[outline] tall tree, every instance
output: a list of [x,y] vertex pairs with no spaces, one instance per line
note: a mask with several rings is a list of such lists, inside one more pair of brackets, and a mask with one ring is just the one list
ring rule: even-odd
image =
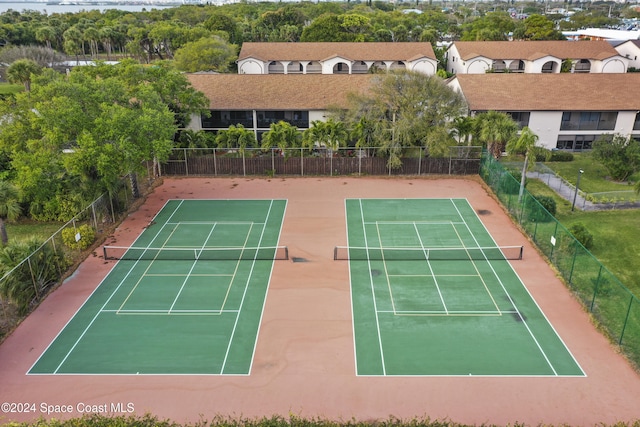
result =
[[352,129],[365,125],[366,137],[389,156],[389,167],[396,168],[401,166],[400,157],[406,147],[425,147],[430,155],[440,155],[446,152],[449,146],[455,144],[454,138],[448,138],[452,120],[466,112],[466,104],[460,94],[447,87],[440,78],[407,71],[397,71],[375,77],[368,95],[352,95],[350,108],[345,113],[335,112]]
[[612,179],[619,181],[627,180],[631,175],[640,170],[640,141],[617,134],[612,136],[606,135],[593,142],[592,156],[604,165]]
[[253,132],[247,129],[245,129],[243,125],[240,124],[236,125],[232,125],[226,130],[221,130],[217,133],[215,141],[218,147],[227,148],[238,148],[240,152],[243,155],[247,147],[253,147],[257,145],[257,141]]
[[15,220],[21,215],[21,209],[18,197],[18,192],[17,188],[7,181],[2,180],[0,183],[0,240],[3,246],[8,243],[8,237],[6,229],[6,220]]
[[41,73],[41,67],[35,62],[29,59],[21,59],[12,63],[7,70],[7,77],[10,82],[24,84],[25,89],[28,93],[31,89],[32,76]]
[[301,141],[301,134],[296,127],[285,121],[278,121],[280,122],[270,124],[270,130],[263,134],[261,146],[263,149],[278,148],[283,151],[283,154],[287,155],[287,148],[293,148],[300,147]]
[[526,181],[526,173],[535,162],[535,161],[538,156],[542,156],[547,159],[551,157],[551,152],[543,147],[537,146],[536,144],[539,138],[527,125],[521,131],[517,139],[511,139],[506,145],[506,151],[510,154],[524,154],[524,162],[521,175],[519,194],[519,200],[521,200],[523,195]]
[[174,64],[177,69],[185,72],[214,71],[223,73],[229,72],[235,59],[237,59],[237,50],[236,46],[229,43],[217,36],[212,36],[188,43],[176,51],[175,55]]
[[486,14],[484,17],[478,18],[471,22],[462,26],[462,35],[461,40],[468,41],[492,41],[507,40],[509,33],[513,32],[515,28],[515,22],[507,12],[492,12]]
[[517,136],[518,128],[517,124],[508,114],[494,111],[490,111],[476,115],[476,128],[475,133],[477,137],[485,146],[491,155],[496,158],[500,157],[505,148],[506,144]]
[[555,23],[543,15],[534,14],[517,24],[513,34],[513,38],[519,40],[564,40],[566,39],[562,33],[555,29]]

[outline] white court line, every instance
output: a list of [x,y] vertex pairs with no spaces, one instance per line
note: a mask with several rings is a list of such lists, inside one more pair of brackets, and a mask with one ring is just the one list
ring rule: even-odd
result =
[[[228,277],[233,276],[230,274],[221,274],[223,273],[215,274],[203,274],[198,273],[196,274],[188,274],[189,277]],[[155,273],[151,273],[146,275],[146,277],[185,277],[186,274],[169,274]]]
[[[392,308],[395,312],[395,301],[393,297],[393,292],[390,281],[390,277],[388,271],[383,249],[381,249],[381,260],[384,268],[387,285],[388,290],[390,297]],[[377,222],[375,224],[378,237],[379,244],[381,248],[383,247],[380,229]],[[368,249],[367,251],[367,259],[368,257]],[[367,246],[367,243],[364,244]]]
[[[182,284],[169,309],[170,314],[173,308],[178,300],[191,274],[197,263],[197,259],[192,262],[191,268],[184,279]],[[201,247],[200,253],[198,253],[198,258],[202,251],[206,246],[207,242],[216,228],[217,224],[213,224],[206,239]]]
[[[138,261],[136,261],[129,270],[125,276],[122,280],[114,290],[109,297],[95,315],[69,350],[65,356],[56,368],[52,374],[56,374],[61,367],[65,362],[69,356],[74,350],[78,344],[103,310],[113,297],[122,285],[138,263]],[[164,228],[166,224],[164,224],[160,229],[156,235],[151,241],[150,244],[157,238],[159,234]],[[169,218],[170,219],[175,214],[182,204],[181,200],[179,204]]]
[[[145,270],[142,274],[138,279],[136,283],[132,288],[129,293],[120,306],[119,309],[123,309],[123,308],[127,303],[130,298],[135,292],[137,288],[142,281],[147,275],[147,273],[151,268],[155,260],[160,253],[159,250],[155,256],[147,266]],[[166,244],[176,231],[178,227],[174,227],[161,246],[162,249]],[[136,265],[138,262],[136,260]],[[154,239],[155,241],[155,236]]]
[[389,277],[477,277],[480,275],[474,274],[457,275],[451,274],[423,274],[425,275],[419,274],[390,274]]
[[[496,310],[501,311],[492,293],[489,289],[487,284],[479,270],[476,263],[470,255],[469,250],[465,248],[471,263],[478,274],[487,294],[488,294]],[[463,240],[455,226],[453,226],[454,231],[463,246],[464,246]],[[480,252],[482,252],[486,261],[491,264],[484,253],[481,248]],[[471,231],[467,225],[468,232],[472,232]],[[475,236],[471,233],[471,234],[475,241]]]
[[[363,222],[363,224],[368,225],[373,225],[377,224],[386,225],[411,225],[415,224],[426,225],[448,225],[452,223],[452,221],[391,221],[385,220],[387,221]],[[463,224],[462,222],[457,224]]]
[[103,313],[115,313],[119,315],[161,315],[165,316],[186,315],[215,315],[219,316],[223,313],[237,313],[239,310],[210,310],[204,309],[200,310],[196,309],[184,310],[175,310],[169,311],[165,309],[144,309],[136,310],[133,309],[129,310],[123,310],[119,311],[115,310],[102,310]]
[[[370,279],[370,285],[372,293],[374,310],[376,321],[376,327],[377,331],[379,348],[383,373],[386,377],[386,368],[385,364],[383,348],[381,339],[380,322],[379,320],[375,289],[373,281],[373,277],[371,267],[371,261],[367,255],[367,260]],[[363,224],[363,232],[365,248],[367,248],[367,254],[368,252],[368,241],[367,237],[365,224],[364,219],[364,215],[362,203],[362,199],[358,199],[360,208],[361,217]]]
[[[516,309],[517,313],[521,320],[521,322],[525,327],[547,363],[555,376],[558,376],[557,372],[542,347],[529,327],[526,321],[520,312],[516,305],[511,296],[507,291],[502,281],[496,271],[495,271],[491,262],[488,262],[488,264],[507,297],[514,308]],[[479,246],[479,244],[467,223],[467,228],[477,245]],[[453,201],[453,199],[450,199],[453,205],[461,218],[462,218],[462,215],[458,208]]]
[[[221,311],[223,311],[227,301],[234,281],[241,263],[243,252],[244,254],[244,247],[241,251],[238,261],[236,263],[235,268],[231,276],[231,279],[228,285],[227,290],[220,308]],[[251,235],[251,232],[253,228],[253,222],[249,229],[244,242],[245,248],[248,242]],[[263,234],[266,228],[266,227],[263,226]],[[260,242],[257,246],[260,247]],[[256,253],[257,256],[257,250]]]
[[429,270],[432,276],[439,296],[443,307],[446,313],[448,309],[440,288],[438,282],[434,273],[430,262],[428,256],[426,249],[424,245],[418,229],[416,223],[413,223],[414,229],[417,235],[421,247],[426,259]]
[[[230,350],[235,334],[240,316],[242,310],[249,285],[254,269],[256,262],[255,256],[254,258],[245,284],[245,286],[241,300],[235,320],[233,328],[229,338],[229,340],[223,361],[221,367],[220,372],[221,376],[224,372],[224,371],[229,354]],[[265,220],[263,224],[267,224],[273,204],[273,200],[271,200],[269,206]],[[266,230],[266,226],[262,228],[257,247],[261,246],[263,237]]]
[[481,310],[476,311],[472,310],[447,311],[447,312],[435,310],[412,310],[398,311],[396,312],[388,310],[383,310],[378,313],[393,314],[397,316],[421,316],[426,317],[441,316],[445,317],[447,316],[452,317],[467,316],[490,317],[500,317],[506,314],[517,314],[517,311],[498,311],[500,312]]

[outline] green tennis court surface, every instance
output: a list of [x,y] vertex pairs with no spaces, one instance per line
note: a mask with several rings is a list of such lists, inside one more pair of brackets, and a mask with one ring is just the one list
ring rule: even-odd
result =
[[219,374],[244,375],[249,374],[268,285],[274,260],[282,249],[277,247],[286,205],[285,200],[170,200],[128,250],[108,247],[107,256],[118,258],[109,274],[32,367],[29,374]]
[[510,262],[527,262],[508,258],[517,258],[515,248],[505,248],[504,256],[466,199],[347,199],[346,204],[348,235],[348,253],[342,256],[337,252],[336,259],[349,259],[352,294],[357,375],[527,376],[584,376],[583,372],[512,268]]

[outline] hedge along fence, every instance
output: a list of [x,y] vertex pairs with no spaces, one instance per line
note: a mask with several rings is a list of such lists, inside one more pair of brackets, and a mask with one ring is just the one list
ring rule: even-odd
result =
[[400,168],[390,169],[387,165],[388,157],[376,148],[341,148],[337,150],[318,148],[311,150],[307,148],[275,149],[246,149],[242,151],[236,149],[204,148],[184,148],[174,149],[168,161],[161,165],[162,175],[202,176],[237,175],[323,175],[327,176],[340,175],[409,175],[440,174],[459,175],[478,174],[480,166],[481,147],[463,146],[450,147],[450,154],[445,157],[427,157],[427,150],[421,147],[406,149]]
[[542,252],[558,270],[568,285],[585,307],[600,324],[613,341],[620,345],[623,351],[636,365],[640,367],[640,300],[626,287],[596,258],[551,214],[526,190],[522,198],[518,195],[520,184],[501,164],[489,155],[484,155],[482,161],[480,176],[488,184],[516,222],[523,228]]
[[[83,249],[89,247],[103,230],[117,221],[120,213],[125,211],[133,200],[130,189],[124,181],[111,199],[106,193],[100,196],[65,224],[27,257],[12,268],[0,265],[0,305],[3,309],[0,313],[0,337],[10,330],[19,319],[15,316],[16,310],[19,315],[25,314],[47,294],[48,290],[62,279],[70,266],[80,259]],[[25,292],[28,297],[16,305],[16,298],[7,298],[11,293]]]

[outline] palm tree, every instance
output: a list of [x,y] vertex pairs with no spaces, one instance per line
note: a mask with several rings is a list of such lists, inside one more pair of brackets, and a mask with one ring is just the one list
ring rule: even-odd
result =
[[40,74],[41,68],[35,61],[28,59],[18,59],[9,66],[7,70],[7,77],[10,82],[15,83],[22,83],[25,87],[25,91],[30,92],[31,76],[35,74]]
[[529,127],[525,126],[517,139],[511,139],[506,145],[506,151],[510,154],[520,154],[524,153],[525,157],[521,175],[519,195],[519,200],[521,200],[524,192],[525,183],[527,171],[530,167],[529,159],[533,158],[531,165],[535,164],[535,158],[539,155],[543,155],[547,159],[549,159],[551,155],[550,151],[542,147],[536,146],[536,144],[539,138]]
[[277,147],[284,152],[288,148],[300,147],[301,139],[301,134],[296,127],[287,122],[281,121],[271,124],[270,130],[263,135],[261,147],[267,149]]
[[451,127],[452,127],[452,136],[456,138],[459,145],[469,145],[470,141],[470,137],[473,132],[474,122],[474,118],[470,116],[460,116],[453,119]]
[[237,125],[232,125],[226,130],[222,130],[217,133],[215,140],[217,146],[227,148],[238,148],[241,154],[244,154],[246,148],[255,146],[257,141],[253,132],[245,128],[241,123]]
[[5,221],[17,219],[21,213],[21,208],[18,199],[18,192],[17,188],[7,181],[0,181],[0,239],[4,247],[8,242],[8,237],[6,229]]
[[507,143],[517,136],[518,128],[517,124],[508,114],[494,111],[479,114],[476,118],[476,133],[480,141],[486,145],[488,151],[496,158],[500,157]]

